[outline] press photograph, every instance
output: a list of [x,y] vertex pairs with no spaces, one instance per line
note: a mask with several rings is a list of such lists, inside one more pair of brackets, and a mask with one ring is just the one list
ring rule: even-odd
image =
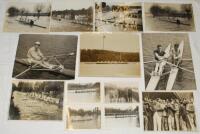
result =
[[16,55],[13,72],[13,77],[19,79],[40,79],[67,80],[74,79],[75,77],[76,54],[77,48],[78,36],[74,35],[59,35],[39,34],[21,34],[19,37],[18,45]]
[[179,31],[186,32],[195,31],[195,25],[193,12],[193,8],[192,4],[171,3],[170,3],[146,3],[144,4],[145,12],[145,30],[148,31]]
[[64,83],[65,82],[55,81],[37,81],[17,80],[13,80],[12,85],[12,91],[10,101],[9,115],[8,119],[11,120],[62,120],[63,101]]
[[82,31],[80,32],[89,31],[93,31],[93,8],[94,4],[93,0],[84,0],[84,2],[81,0],[53,0],[52,3],[52,14],[51,18],[50,31],[53,32],[69,32]]
[[100,101],[100,82],[88,82],[86,83],[70,83],[68,84],[67,95],[67,100],[68,98],[67,102],[70,103],[99,103]]
[[95,30],[101,32],[120,32],[125,31],[123,32],[132,31],[143,31],[142,18],[142,8],[141,3],[136,3],[111,1],[107,1],[103,2],[104,1],[100,1],[95,3]]
[[100,129],[101,127],[101,112],[100,107],[88,106],[71,106],[68,108],[67,119],[67,129],[73,130],[78,129]]
[[123,129],[121,128],[130,129],[135,129],[140,127],[139,110],[139,106],[135,105],[131,105],[129,106],[106,106],[105,109],[105,128],[108,129]]
[[138,83],[140,82],[136,81],[131,81],[133,82],[114,82],[104,83],[105,95],[105,102],[108,103],[139,103],[139,93],[138,88],[139,84]]
[[139,36],[138,34],[130,33],[84,33],[80,35],[80,65],[79,76],[84,77],[140,77],[140,57],[139,53],[140,49],[140,43]]
[[173,33],[147,33],[142,35],[143,53],[144,68],[145,80],[146,91],[150,91],[161,90],[165,91],[178,90],[196,90],[195,74],[194,70],[191,50],[190,45],[190,40],[188,34],[182,33],[177,34]]
[[22,32],[31,33],[35,32],[40,33],[49,32],[50,19],[51,11],[51,6],[49,2],[44,0],[41,0],[41,2],[35,2],[30,0],[28,1],[18,1],[20,0],[17,1],[7,2],[7,7],[4,20],[4,32]]
[[194,101],[193,93],[191,92],[182,92],[184,93],[178,92],[143,92],[143,110],[144,130],[147,131],[171,131],[169,132],[178,131],[196,131],[197,125],[195,114]]

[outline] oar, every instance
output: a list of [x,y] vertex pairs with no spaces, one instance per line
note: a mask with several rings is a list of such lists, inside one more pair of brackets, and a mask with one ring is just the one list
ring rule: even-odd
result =
[[32,69],[32,68],[37,66],[39,63],[36,64],[31,67],[31,66],[27,69],[15,76],[15,78],[16,78],[27,72]]
[[144,64],[151,63],[157,62],[155,61],[146,61],[148,62],[144,62]]
[[174,67],[176,67],[188,72],[193,73],[195,73],[193,71],[186,69],[176,65],[166,61],[166,63]]

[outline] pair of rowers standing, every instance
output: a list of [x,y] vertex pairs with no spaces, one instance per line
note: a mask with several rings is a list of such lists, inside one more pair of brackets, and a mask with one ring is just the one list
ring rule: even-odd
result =
[[[157,45],[157,49],[153,52],[155,60],[156,60],[156,64],[154,72],[153,71],[152,75],[161,75],[165,64],[166,64],[166,62],[162,62],[167,59],[168,59],[168,54],[166,57],[166,53],[163,49],[161,45]],[[174,47],[172,47],[170,55],[172,56],[172,64],[176,65],[177,66],[181,61],[181,53],[179,49],[179,44],[174,44]]]

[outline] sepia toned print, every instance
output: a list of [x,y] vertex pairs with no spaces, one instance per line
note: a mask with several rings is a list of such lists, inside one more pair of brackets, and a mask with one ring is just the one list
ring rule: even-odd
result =
[[137,82],[136,82],[108,82],[110,83],[106,83],[104,84],[105,92],[105,102],[108,103],[134,103],[132,102],[136,103],[139,102],[138,84]]
[[80,47],[81,51],[80,54],[80,65],[79,76],[100,77],[139,77],[140,75],[140,61],[139,50],[140,46],[139,41],[139,35],[130,33],[83,33],[80,37]]
[[144,67],[145,81],[146,91],[163,90],[169,91],[174,90],[195,90],[196,88],[195,75],[193,66],[193,62],[192,58],[189,38],[188,34],[184,34],[162,33],[146,33],[148,34],[143,34],[143,41]]
[[178,92],[143,92],[143,108],[144,126],[144,130],[149,131],[196,131],[197,124],[195,114],[193,93],[191,92],[186,92],[182,93]]
[[130,3],[122,2],[104,1],[100,1],[95,3],[95,30],[98,31],[102,32],[105,31],[110,32],[129,31],[141,31],[143,30],[142,21],[142,10],[141,3]]
[[93,0],[84,0],[84,2],[81,0],[62,0],[56,1],[58,0],[53,0],[52,3],[52,12],[50,30],[52,32],[63,32],[86,31],[93,31]]
[[131,129],[138,128],[140,127],[139,114],[139,107],[136,105],[133,105],[129,106],[110,106],[105,107],[105,128],[109,129],[113,128],[112,129],[124,128]]
[[183,4],[173,3],[175,4],[169,3],[146,3],[144,4],[145,12],[145,30],[150,31],[195,31],[195,26],[193,13],[193,9],[192,4]]
[[70,106],[68,109],[67,125],[67,129],[100,129],[101,127],[101,111],[99,107],[85,106],[79,107],[81,106],[76,107],[74,106]]
[[78,37],[74,35],[55,35],[35,34],[22,34],[19,38],[18,46],[15,61],[13,72],[13,76],[14,78],[23,79],[52,79],[56,80],[63,79],[65,80],[74,79],[75,75],[75,67],[76,59],[77,43]]
[[98,82],[94,82],[96,83],[70,83],[68,84],[67,95],[68,101],[66,102],[71,103],[96,103],[100,102],[100,83]]
[[14,80],[12,84],[12,90],[10,102],[9,116],[9,120],[62,120],[63,99],[64,86],[64,82],[44,81],[30,81]]
[[12,2],[8,2],[7,4],[7,8],[5,16],[4,27],[4,32],[24,32],[31,33],[36,32],[38,33],[49,32],[49,28],[51,11],[51,6],[49,2],[42,2],[44,1],[39,2],[29,1],[30,2],[14,1]]

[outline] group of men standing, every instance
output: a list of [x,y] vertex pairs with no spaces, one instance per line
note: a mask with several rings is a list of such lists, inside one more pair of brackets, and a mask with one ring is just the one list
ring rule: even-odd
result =
[[163,99],[159,98],[155,99],[144,98],[144,103],[143,107],[144,113],[143,111],[144,119],[144,129],[146,130],[159,131],[194,131],[196,128],[196,123],[194,107],[193,103],[193,99],[173,99],[167,100],[169,99]]

